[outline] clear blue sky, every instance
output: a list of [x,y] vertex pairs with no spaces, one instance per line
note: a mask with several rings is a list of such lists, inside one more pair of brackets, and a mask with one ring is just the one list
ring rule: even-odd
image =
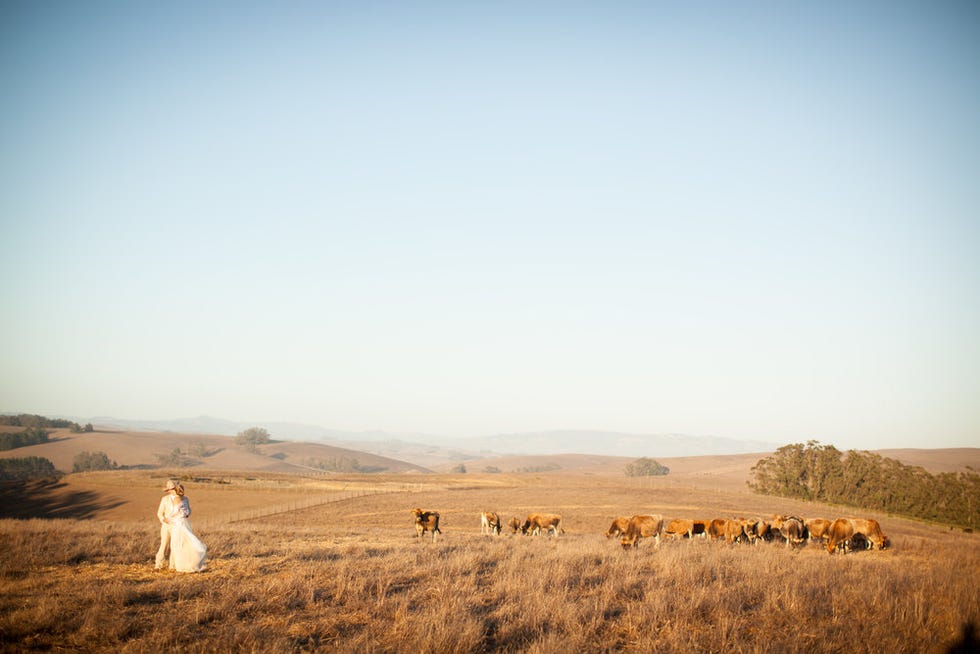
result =
[[0,7],[0,300],[3,304],[0,410],[155,420],[204,414],[239,420],[291,420],[341,429],[468,435],[561,428],[684,433],[793,442],[809,439],[858,448],[980,446],[980,6],[973,2],[685,3],[252,3],[4,2]]

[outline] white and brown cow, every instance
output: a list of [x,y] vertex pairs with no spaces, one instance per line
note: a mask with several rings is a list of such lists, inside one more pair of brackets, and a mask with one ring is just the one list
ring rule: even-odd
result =
[[521,522],[519,518],[514,515],[507,524],[512,533],[515,534],[520,530],[521,526]]
[[563,531],[561,524],[562,517],[558,514],[548,514],[530,513],[521,527],[521,533],[526,534],[537,535],[540,531],[544,530],[546,534],[554,533],[557,538]]
[[481,512],[481,534],[494,535],[499,535],[501,532],[501,523],[498,514],[494,512]]
[[435,511],[426,511],[416,507],[413,511],[415,518],[415,526],[418,538],[421,538],[427,531],[431,533],[433,542],[436,540],[436,534],[441,534],[439,527],[439,513]]
[[789,515],[774,515],[771,525],[771,530],[776,531],[785,539],[786,547],[789,548],[804,543],[806,531],[804,521],[801,517]]

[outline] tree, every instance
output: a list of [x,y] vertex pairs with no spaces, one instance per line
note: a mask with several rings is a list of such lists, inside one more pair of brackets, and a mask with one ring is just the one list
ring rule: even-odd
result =
[[254,450],[257,445],[269,443],[271,439],[269,433],[266,429],[258,427],[252,427],[238,433],[235,438],[236,444],[243,446],[250,450]]
[[450,471],[451,473],[460,474],[466,474],[467,470],[464,464],[460,463],[452,468]]
[[650,476],[663,476],[669,474],[669,469],[652,458],[642,457],[625,466],[624,471],[625,475],[629,477]]

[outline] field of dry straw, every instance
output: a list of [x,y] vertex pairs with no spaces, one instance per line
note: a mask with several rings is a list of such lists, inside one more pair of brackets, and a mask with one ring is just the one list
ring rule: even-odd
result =
[[[780,545],[730,545],[698,539],[654,544],[646,539],[630,553],[602,534],[615,515],[656,512],[668,517],[705,518],[793,512],[807,517],[853,515],[853,511],[738,492],[631,486],[627,481],[570,475],[543,476],[471,475],[457,478],[422,475],[387,485],[379,477],[352,477],[342,482],[348,491],[361,485],[376,494],[336,496],[335,501],[234,522],[206,515],[202,507],[234,508],[235,482],[220,491],[187,481],[198,533],[209,547],[208,570],[194,575],[153,571],[157,534],[150,505],[134,520],[1,520],[0,530],[0,646],[4,651],[283,652],[309,651],[546,652],[626,651],[691,652],[939,652],[958,640],[966,623],[980,619],[980,545],[975,535],[876,514],[893,544],[893,549],[831,556],[815,544],[791,551]],[[567,532],[559,538],[479,534],[479,511],[496,510],[505,518],[534,511],[561,512]],[[443,533],[436,542],[416,540],[410,510],[417,506],[441,512]],[[141,491],[156,490],[160,473],[148,473],[126,483]]]

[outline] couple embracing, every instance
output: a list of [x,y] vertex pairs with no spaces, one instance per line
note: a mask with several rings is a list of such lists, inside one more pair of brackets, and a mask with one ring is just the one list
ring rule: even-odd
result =
[[205,566],[206,547],[194,534],[188,519],[191,512],[189,502],[184,493],[183,484],[169,479],[164,490],[165,494],[159,505],[157,516],[161,524],[161,542],[156,558],[155,569],[163,569],[167,561],[167,552],[169,548],[169,569],[181,572],[197,572],[203,570]]

